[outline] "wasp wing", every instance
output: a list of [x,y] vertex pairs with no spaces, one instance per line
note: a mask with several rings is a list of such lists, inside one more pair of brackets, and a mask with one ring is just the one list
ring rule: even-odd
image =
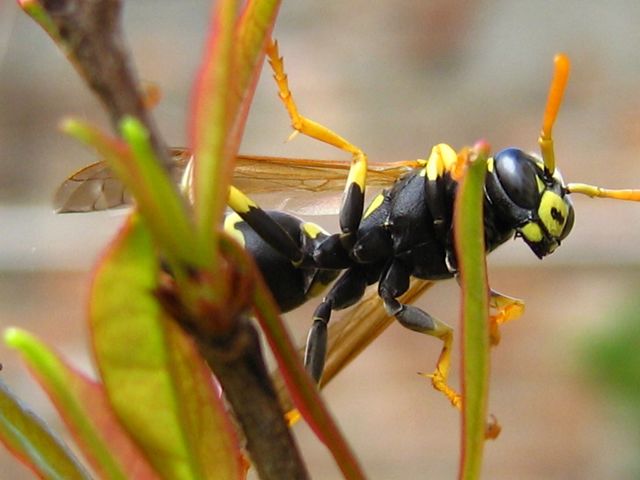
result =
[[[236,161],[233,180],[234,185],[246,193],[259,193],[301,191],[307,192],[340,191],[344,189],[346,178],[351,165],[349,161],[308,159],[256,156],[239,156]],[[367,187],[385,187],[393,183],[399,176],[420,165],[419,161],[400,161],[398,162],[372,163],[368,165]]]
[[[73,174],[62,183],[57,190],[54,197],[54,210],[58,213],[83,213],[129,207],[133,205],[133,198],[125,186],[113,173],[106,162],[100,161],[83,168]],[[170,172],[176,183],[180,180],[191,157],[190,153],[184,149],[171,149],[171,163],[169,167]]]
[[[335,193],[343,189],[350,166],[349,161],[284,158],[277,157],[241,155],[237,157],[234,171],[233,184],[247,194],[274,194],[267,203],[275,208],[313,215],[333,213],[338,209]],[[125,187],[113,174],[105,162],[97,162],[82,169],[72,175],[58,188],[54,200],[54,205],[56,213],[90,212],[131,206],[133,199]],[[419,160],[369,164],[367,186],[380,188],[391,185],[399,176],[420,165]],[[169,167],[170,172],[175,181],[179,183],[192,157],[187,149],[172,149],[172,162]],[[328,198],[317,196],[323,192],[327,193]]]
[[[341,202],[341,196],[351,164],[349,161],[271,157],[247,156],[239,156],[236,161],[233,180],[234,185],[246,193],[256,195],[255,200],[264,208],[272,208],[306,216],[329,215],[338,214]],[[397,162],[370,163],[368,167],[367,180],[367,197],[371,197],[381,189],[390,186],[398,178],[413,168],[422,164],[418,161],[401,161]]]
[[83,168],[72,175],[62,183],[56,192],[54,199],[54,208],[57,213],[88,212],[123,207],[131,204],[131,198],[126,191],[123,184],[115,178],[105,162],[97,162]]

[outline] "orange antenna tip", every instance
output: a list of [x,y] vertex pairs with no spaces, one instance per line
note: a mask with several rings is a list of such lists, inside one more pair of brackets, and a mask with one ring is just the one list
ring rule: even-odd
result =
[[554,58],[554,75],[550,87],[546,107],[544,113],[541,133],[538,141],[540,146],[542,156],[546,169],[552,174],[555,169],[555,159],[552,134],[552,129],[557,117],[569,76],[570,66],[569,58],[565,54],[559,53]]

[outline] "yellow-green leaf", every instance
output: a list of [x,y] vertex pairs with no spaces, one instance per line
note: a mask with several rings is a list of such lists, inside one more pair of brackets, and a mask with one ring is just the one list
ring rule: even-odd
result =
[[163,312],[155,296],[159,267],[150,234],[139,218],[133,216],[107,252],[96,272],[90,300],[90,320],[96,361],[113,408],[122,423],[143,450],[158,472],[166,479],[241,478],[244,473],[237,439],[210,373],[191,341]]
[[483,214],[483,192],[487,153],[483,144],[470,152],[471,160],[459,185],[454,208],[454,234],[462,294],[462,349],[463,369],[462,373],[463,411],[463,443],[460,475],[461,479],[476,479],[480,477],[487,415],[488,382],[489,374],[488,296],[485,253]]
[[220,220],[226,204],[229,184],[233,170],[233,159],[237,154],[246,121],[247,115],[263,62],[266,42],[270,37],[280,2],[279,0],[254,0],[247,2],[238,19],[237,0],[224,0],[217,3],[213,13],[209,36],[194,91],[191,119],[191,145],[195,155],[194,186],[194,203],[199,245],[214,263],[217,246],[217,232],[210,226]]
[[123,142],[80,120],[68,119],[63,122],[62,129],[83,143],[96,149],[132,193],[136,201],[137,206],[153,233],[157,243],[170,260],[177,260],[171,264],[179,265],[183,263],[193,266],[199,264],[198,253],[192,242],[192,229],[183,200],[179,195],[171,179],[154,156],[149,143],[148,135],[142,124],[131,116],[123,120],[121,126],[123,136],[129,144]]
[[41,419],[28,409],[16,398],[12,395],[4,384],[0,381],[0,439],[10,451],[41,478],[45,479],[66,480],[87,480],[91,478],[89,474],[68,449],[48,428]]
[[102,386],[71,367],[56,353],[26,331],[14,328],[8,330],[5,335],[6,342],[20,352],[23,359],[49,396],[74,437],[76,444],[101,478],[120,479],[136,478],[141,480],[158,478],[141,452],[118,422],[109,405]]

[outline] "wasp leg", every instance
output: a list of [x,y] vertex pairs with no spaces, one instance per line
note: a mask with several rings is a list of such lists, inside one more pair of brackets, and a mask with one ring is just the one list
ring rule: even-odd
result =
[[346,308],[358,302],[363,295],[367,285],[367,275],[359,267],[354,267],[347,270],[336,282],[316,309],[313,316],[313,324],[308,334],[304,362],[305,366],[317,383],[321,378],[325,363],[327,346],[327,326],[330,320],[332,310],[336,310]]
[[295,131],[334,146],[352,155],[352,161],[345,188],[340,213],[340,227],[343,234],[343,241],[347,249],[353,241],[363,214],[367,167],[367,156],[361,149],[328,128],[304,116],[300,115],[289,88],[287,76],[284,70],[283,60],[279,53],[277,43],[273,40],[267,47],[268,59],[274,74],[274,78],[277,84],[280,97],[291,119],[291,124]]
[[433,374],[423,375],[430,378],[433,386],[436,390],[442,392],[456,408],[461,408],[462,396],[449,386],[447,382],[450,368],[453,337],[453,331],[452,327],[414,306],[400,303],[397,298],[408,290],[411,270],[399,260],[393,260],[381,279],[378,292],[383,301],[387,313],[394,316],[403,326],[411,330],[438,338],[444,343]]
[[499,344],[501,336],[499,328],[502,324],[519,318],[524,311],[525,306],[524,302],[520,299],[502,294],[494,290],[490,290],[489,303],[490,307],[497,312],[490,314],[490,339],[491,345],[495,346]]
[[305,260],[312,261],[306,258],[304,253],[298,245],[284,229],[278,223],[253,201],[237,188],[231,186],[229,189],[228,206],[233,210],[266,242],[272,247],[292,262],[296,266],[302,266]]
[[447,184],[445,176],[449,175],[457,179],[459,166],[457,153],[447,144],[439,144],[433,147],[430,155],[424,167],[426,204],[432,216],[434,230],[436,237],[446,248],[446,263],[451,273],[455,273],[457,268],[453,246],[451,223],[451,202],[447,195]]

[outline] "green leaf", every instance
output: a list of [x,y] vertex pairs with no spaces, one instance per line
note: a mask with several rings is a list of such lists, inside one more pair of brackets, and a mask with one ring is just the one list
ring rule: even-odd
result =
[[[215,234],[209,226],[221,217],[227,198],[227,190],[233,165],[232,160],[238,149],[249,107],[263,61],[266,44],[269,40],[280,1],[249,1],[236,27],[232,30],[230,20],[235,17],[233,2],[221,2],[214,18],[214,26],[194,97],[192,142],[196,160],[195,179],[195,207],[200,241],[206,245],[216,245],[210,238]],[[326,443],[347,479],[365,478],[360,467],[319,396],[317,388],[302,366],[293,344],[284,327],[266,286],[260,280],[255,297],[256,313],[278,362],[296,405],[322,441]],[[235,255],[239,262],[243,255]]]
[[263,62],[263,55],[266,43],[270,38],[280,4],[280,0],[255,0],[247,3],[236,29],[238,58],[237,59],[238,81],[243,89],[247,89],[252,82],[252,78],[259,72]]
[[118,422],[111,409],[102,386],[71,367],[55,353],[34,337],[25,331],[16,328],[7,330],[5,337],[6,343],[19,350],[23,359],[53,402],[74,437],[76,443],[101,478],[114,479],[153,479],[158,478],[138,448]]
[[192,108],[191,143],[195,157],[194,192],[194,204],[199,244],[207,253],[207,258],[214,262],[217,249],[217,231],[211,228],[222,216],[226,203],[229,184],[233,170],[233,161],[238,151],[248,112],[264,57],[265,46],[271,33],[280,2],[276,0],[249,1],[237,22],[237,2],[233,0],[219,1],[213,14],[210,34],[194,92],[194,102]]
[[133,216],[110,248],[96,271],[90,299],[90,321],[96,361],[112,406],[123,425],[144,451],[158,472],[167,479],[241,478],[244,473],[237,439],[210,372],[197,353],[195,346],[171,319],[166,318],[153,293],[157,287],[158,265],[149,231],[137,216]]
[[217,249],[217,231],[211,228],[222,216],[226,201],[229,178],[225,173],[233,167],[225,168],[234,154],[228,150],[226,144],[233,119],[233,100],[237,101],[234,80],[234,64],[233,43],[238,3],[234,0],[226,0],[217,3],[213,16],[205,54],[194,91],[194,103],[192,109],[192,145],[195,160],[194,177],[194,205],[199,244],[208,249],[208,257],[214,262]]
[[486,172],[487,148],[486,143],[475,147],[471,152],[467,152],[471,157],[465,174],[459,184],[454,207],[454,234],[462,294],[462,348],[463,370],[462,374],[463,408],[463,437],[460,479],[476,479],[480,477],[486,425],[489,372],[488,292],[485,255],[483,215],[483,197],[484,179]]
[[34,413],[30,411],[16,398],[10,393],[4,384],[0,381],[0,439],[10,451],[26,465],[32,469],[40,478],[62,480],[91,479],[90,475],[74,457],[67,447],[48,428]]
[[138,120],[129,117],[124,119],[121,124],[122,133],[129,146],[118,140],[79,120],[68,119],[63,122],[62,129],[82,142],[96,149],[132,193],[136,200],[137,208],[144,217],[156,240],[172,265],[180,265],[185,263],[192,266],[199,264],[200,259],[192,241],[192,229],[184,203],[167,173],[156,159],[150,146],[146,130]]
[[61,42],[61,38],[57,27],[39,1],[35,0],[19,0],[18,2],[21,8],[37,23],[41,26],[54,41],[55,43],[60,44]]
[[241,97],[232,131],[228,132],[235,152],[238,149],[245,126],[250,105],[264,62],[264,53],[266,49],[267,42],[271,41],[271,37],[281,0],[254,0],[247,2],[236,28],[236,44],[235,61],[237,73],[237,81],[240,86],[239,91],[243,92]]
[[254,303],[256,308],[256,316],[273,353],[292,400],[297,409],[318,437],[329,449],[345,478],[350,479],[361,479],[366,478],[356,458],[325,405],[315,384],[304,368],[296,349],[280,316],[276,305],[263,280],[260,279],[256,286]]

